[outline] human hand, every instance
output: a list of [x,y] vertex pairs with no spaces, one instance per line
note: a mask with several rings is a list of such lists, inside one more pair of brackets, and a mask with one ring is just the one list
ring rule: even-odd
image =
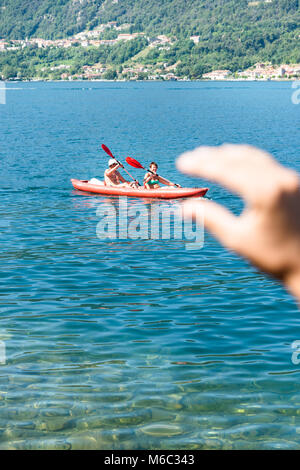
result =
[[195,217],[198,210],[205,208],[205,226],[227,247],[248,259],[262,270],[283,281],[295,296],[300,300],[300,199],[299,178],[297,173],[280,165],[269,154],[254,147],[243,145],[232,145],[226,144],[219,147],[200,147],[179,157],[177,165],[182,172],[212,180],[239,194],[246,201],[246,206],[239,218],[220,205],[208,200],[199,201],[191,200],[184,204],[185,214],[189,217]]

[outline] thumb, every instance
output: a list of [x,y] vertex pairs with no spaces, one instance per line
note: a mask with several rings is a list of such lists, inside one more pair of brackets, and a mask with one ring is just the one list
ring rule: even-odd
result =
[[204,220],[204,227],[208,230],[224,245],[231,249],[235,249],[238,240],[237,235],[236,226],[238,221],[238,217],[234,216],[228,209],[214,202],[206,200],[194,201],[190,200],[183,205],[183,213],[184,217],[200,220]]

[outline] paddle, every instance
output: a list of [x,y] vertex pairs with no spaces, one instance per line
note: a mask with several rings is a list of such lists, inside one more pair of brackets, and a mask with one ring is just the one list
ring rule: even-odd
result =
[[[148,170],[144,167],[136,160],[130,157],[127,157],[126,160],[127,163],[132,166],[136,168],[143,169],[145,170],[156,176],[160,176],[156,173],[155,173],[149,169]],[[174,185],[170,181],[163,177],[161,177],[163,180],[172,185]],[[181,187],[177,184],[174,184],[177,187]]]
[[133,177],[124,167],[121,162],[116,159],[108,147],[104,144],[101,145],[101,146],[104,151],[112,158],[116,160],[116,161],[126,172],[136,183],[140,186],[139,182],[134,178]]

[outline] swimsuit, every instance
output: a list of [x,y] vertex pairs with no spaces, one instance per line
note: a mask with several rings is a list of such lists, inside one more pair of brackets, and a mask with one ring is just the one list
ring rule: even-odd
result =
[[151,185],[159,184],[159,180],[152,180],[148,181],[148,184]]

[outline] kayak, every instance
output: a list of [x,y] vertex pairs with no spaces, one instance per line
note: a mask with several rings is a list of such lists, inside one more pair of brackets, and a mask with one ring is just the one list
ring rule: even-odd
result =
[[168,187],[168,186],[150,190],[146,189],[142,186],[138,188],[105,186],[104,184],[93,184],[86,180],[70,179],[74,188],[81,191],[100,194],[104,195],[149,198],[171,199],[191,197],[203,197],[209,189],[207,188],[180,188]]

